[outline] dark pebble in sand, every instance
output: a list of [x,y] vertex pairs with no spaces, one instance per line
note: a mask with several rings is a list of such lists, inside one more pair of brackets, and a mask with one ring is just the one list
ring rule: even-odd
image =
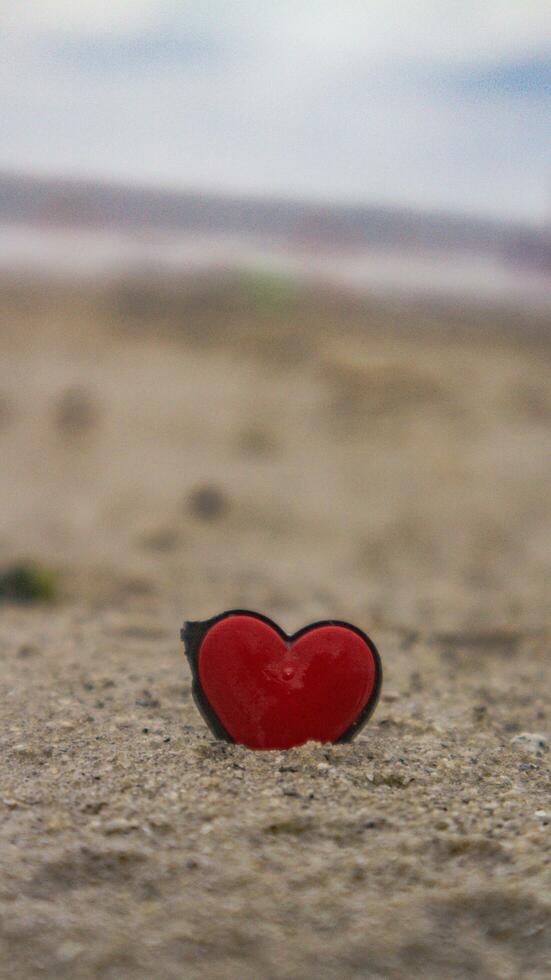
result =
[[136,705],[138,706],[150,708],[156,708],[160,706],[160,701],[152,695],[150,691],[145,688],[142,693],[141,697],[136,698]]
[[31,644],[23,644],[17,652],[17,656],[22,659],[25,659],[36,656],[40,652],[37,647]]
[[98,421],[99,411],[95,398],[85,389],[78,387],[68,388],[59,396],[54,409],[54,420],[58,430],[69,435],[78,435],[93,428]]
[[224,515],[227,511],[229,507],[229,503],[228,498],[224,491],[215,485],[211,485],[207,484],[196,488],[191,493],[188,499],[188,503],[189,509],[194,516],[204,520],[214,520]]

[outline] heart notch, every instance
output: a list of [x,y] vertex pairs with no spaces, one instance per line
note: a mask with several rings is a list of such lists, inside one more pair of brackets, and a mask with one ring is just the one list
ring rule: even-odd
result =
[[311,741],[343,743],[352,740],[368,720],[376,705],[382,684],[382,668],[379,653],[370,638],[355,626],[339,620],[315,622],[288,636],[268,617],[246,610],[231,610],[203,622],[186,622],[181,633],[193,677],[192,691],[196,705],[216,738],[259,750],[288,749]]

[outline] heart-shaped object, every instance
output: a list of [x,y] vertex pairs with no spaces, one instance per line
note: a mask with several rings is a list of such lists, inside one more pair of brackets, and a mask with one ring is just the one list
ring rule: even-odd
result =
[[268,618],[250,611],[232,610],[205,622],[187,622],[181,633],[193,675],[193,691],[195,702],[216,737],[255,749],[287,749],[312,740],[323,742],[345,742],[351,740],[369,718],[377,702],[382,680],[381,662],[376,647],[365,633],[350,624],[334,620],[314,623],[289,636]]

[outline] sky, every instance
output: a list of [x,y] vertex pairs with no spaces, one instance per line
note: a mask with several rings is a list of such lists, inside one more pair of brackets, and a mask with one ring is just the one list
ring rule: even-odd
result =
[[77,177],[81,176],[175,188],[407,206],[543,222],[551,220],[551,4],[545,0],[196,0],[0,0],[0,170]]

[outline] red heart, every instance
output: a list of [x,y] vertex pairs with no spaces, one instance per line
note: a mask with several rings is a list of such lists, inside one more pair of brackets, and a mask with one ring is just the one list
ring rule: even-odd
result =
[[381,670],[378,652],[367,636],[349,624],[334,621],[313,624],[289,638],[267,618],[249,612],[237,611],[224,614],[204,624],[188,624],[182,633],[194,675],[194,693],[198,704],[215,734],[253,749],[286,749],[313,740],[324,742],[347,741],[360,729],[375,706],[381,683]]

